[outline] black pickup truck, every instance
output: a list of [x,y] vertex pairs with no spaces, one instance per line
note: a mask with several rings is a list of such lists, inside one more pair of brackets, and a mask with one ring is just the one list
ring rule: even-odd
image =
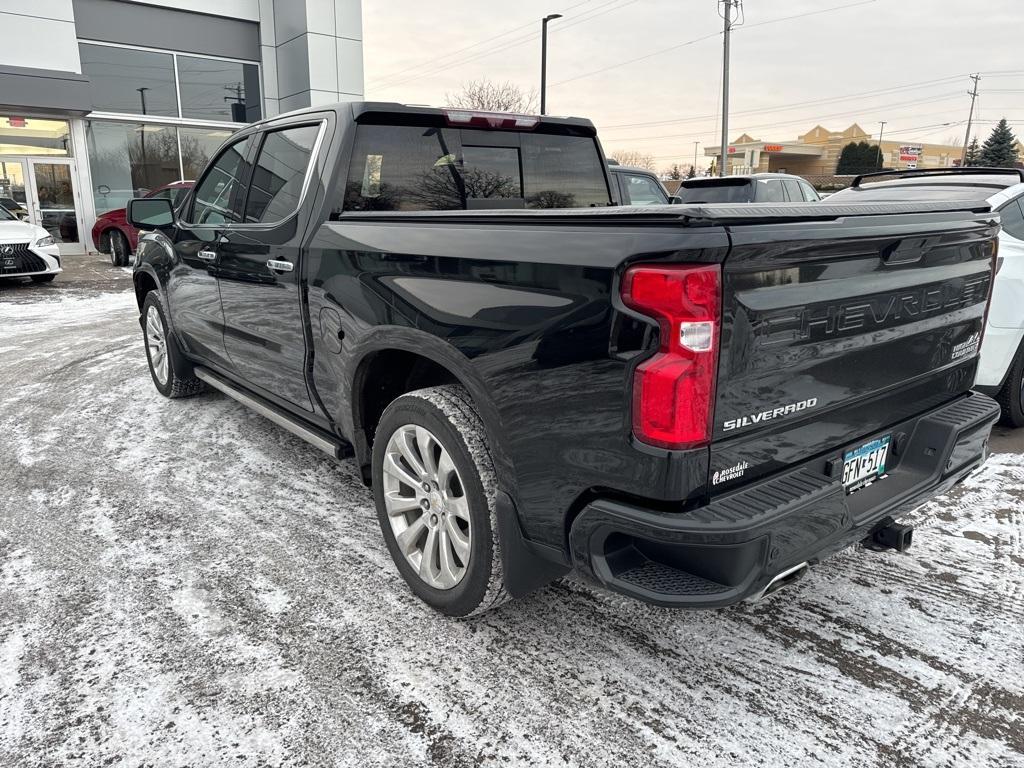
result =
[[477,613],[577,569],[615,591],[665,606],[714,607],[762,596],[790,582],[827,555],[857,542],[903,550],[911,534],[893,518],[954,485],[984,461],[998,405],[971,390],[992,279],[999,218],[979,201],[854,204],[613,206],[604,154],[587,120],[450,111],[379,103],[351,103],[293,113],[246,127],[226,142],[178,208],[159,198],[132,200],[128,218],[142,231],[133,275],[152,378],[161,394],[179,398],[208,386],[228,394],[338,459],[352,458],[373,490],[384,542],[414,594],[450,616]]

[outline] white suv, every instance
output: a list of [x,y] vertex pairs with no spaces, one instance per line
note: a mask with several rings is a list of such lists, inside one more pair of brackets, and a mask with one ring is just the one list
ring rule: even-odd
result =
[[42,228],[21,220],[5,208],[0,205],[0,278],[17,277],[31,277],[33,282],[47,282],[53,280],[56,275],[62,271],[59,251],[54,239],[47,231]]
[[[997,269],[981,353],[975,388],[996,398],[1002,409],[1002,422],[1010,426],[1024,428],[1024,170],[993,168],[951,168],[869,174],[855,178],[852,186],[831,196],[827,203],[838,202],[897,200],[977,200],[986,202],[1000,214],[1002,228],[999,238]],[[863,184],[860,180],[875,176],[896,176],[892,180]]]

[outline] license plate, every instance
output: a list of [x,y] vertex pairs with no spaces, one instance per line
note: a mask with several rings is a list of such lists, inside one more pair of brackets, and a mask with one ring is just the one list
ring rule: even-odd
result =
[[887,456],[891,439],[890,434],[870,442],[856,449],[844,453],[843,483],[846,493],[851,493],[873,482],[885,474]]
[[15,259],[11,258],[5,258],[3,261],[3,267],[9,269],[15,267]]

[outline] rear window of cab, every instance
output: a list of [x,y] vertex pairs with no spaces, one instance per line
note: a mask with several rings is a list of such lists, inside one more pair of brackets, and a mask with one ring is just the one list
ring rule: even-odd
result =
[[394,211],[569,208],[608,206],[610,201],[602,156],[593,137],[560,134],[401,125],[358,125],[352,157],[343,192],[339,190],[334,208],[334,216],[343,211]]

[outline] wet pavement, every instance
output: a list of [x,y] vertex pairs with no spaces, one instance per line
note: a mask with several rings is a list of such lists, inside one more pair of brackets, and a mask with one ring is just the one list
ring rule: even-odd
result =
[[812,569],[802,582],[759,604],[698,613],[668,611],[625,600],[570,578],[476,620],[452,621],[430,612],[405,590],[382,543],[369,494],[352,463],[335,461],[220,394],[170,401],[159,396],[149,380],[129,274],[93,256],[68,258],[68,269],[51,284],[0,283],[0,765],[469,766],[473,765],[632,766],[1009,766],[1024,765],[1024,433],[998,430],[989,464],[954,492],[914,512],[915,546],[907,555],[849,550]]

